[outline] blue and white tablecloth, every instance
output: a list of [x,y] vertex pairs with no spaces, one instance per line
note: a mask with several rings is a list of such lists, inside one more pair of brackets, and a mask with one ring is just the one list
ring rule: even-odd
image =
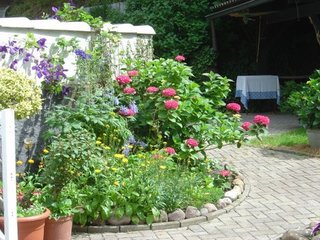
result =
[[250,99],[276,99],[278,105],[280,102],[280,92],[279,77],[272,75],[253,75],[251,76],[238,76],[236,82],[236,97],[240,97],[240,100],[243,104],[246,109],[248,109],[248,103]]

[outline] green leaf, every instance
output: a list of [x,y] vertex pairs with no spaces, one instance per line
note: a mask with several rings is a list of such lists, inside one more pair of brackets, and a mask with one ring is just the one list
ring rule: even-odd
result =
[[154,220],[154,216],[152,215],[148,215],[146,219],[146,221],[148,225],[152,224],[152,223]]
[[133,211],[133,210],[132,206],[128,204],[127,206],[126,204],[126,215],[130,217],[132,215]]

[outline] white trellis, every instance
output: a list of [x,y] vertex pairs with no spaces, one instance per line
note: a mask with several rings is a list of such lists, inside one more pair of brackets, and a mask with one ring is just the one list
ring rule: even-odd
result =
[[15,132],[14,111],[11,109],[5,109],[0,112],[0,116],[1,122],[0,126],[1,130],[2,148],[2,171],[4,211],[4,224],[5,236],[0,230],[0,240],[18,240],[17,226],[16,199],[16,176],[15,143]]

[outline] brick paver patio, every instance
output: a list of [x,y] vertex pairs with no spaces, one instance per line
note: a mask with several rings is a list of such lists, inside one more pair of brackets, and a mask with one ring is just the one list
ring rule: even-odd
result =
[[[320,218],[320,201],[319,197],[320,187],[320,159],[275,151],[244,147],[238,149],[232,146],[227,146],[222,149],[218,149],[210,150],[209,154],[214,158],[224,159],[230,162],[238,168],[247,178],[251,185],[251,190],[248,197],[238,206],[229,212],[211,221],[183,228],[175,229],[152,231],[144,231],[128,233],[79,234],[72,236],[74,240],[82,239],[87,240],[149,240],[153,239],[170,240],[206,240],[211,239],[226,240],[275,239],[288,229],[290,229],[302,226]],[[274,132],[285,129],[285,126],[293,126],[292,121],[286,123],[278,118],[279,124],[283,124],[283,128],[275,129],[270,129]],[[274,121],[278,121],[275,117]]]

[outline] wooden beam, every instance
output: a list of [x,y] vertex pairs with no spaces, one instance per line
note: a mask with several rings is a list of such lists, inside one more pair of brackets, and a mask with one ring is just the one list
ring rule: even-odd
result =
[[320,46],[320,21],[318,16],[314,15],[313,16],[309,16],[309,19],[314,28],[316,36],[316,38]]
[[296,6],[298,7],[293,7],[270,15],[265,17],[267,23],[270,24],[279,22],[288,21],[296,19],[303,18],[314,15],[320,14],[320,3],[319,1],[308,4],[300,5]]
[[212,43],[212,47],[215,52],[217,51],[217,46],[216,35],[214,23],[214,20],[212,20],[210,21],[211,33]]

